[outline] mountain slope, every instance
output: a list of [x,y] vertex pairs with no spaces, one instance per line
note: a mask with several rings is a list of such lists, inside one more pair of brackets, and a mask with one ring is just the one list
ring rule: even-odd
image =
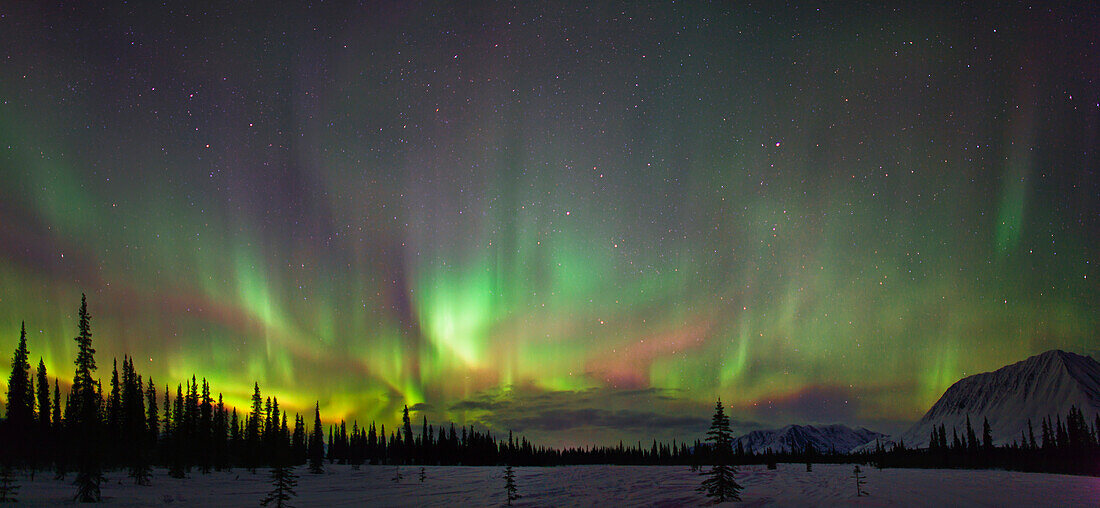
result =
[[1021,432],[1027,432],[1027,421],[1031,421],[1038,440],[1041,419],[1045,417],[1059,415],[1064,418],[1071,406],[1076,406],[1083,411],[1089,422],[1100,410],[1100,363],[1090,357],[1053,349],[994,371],[966,377],[952,385],[924,416],[920,421],[899,436],[908,447],[927,447],[933,426],[944,425],[950,442],[953,428],[965,439],[966,420],[969,415],[975,434],[981,439],[983,418],[988,418],[994,444],[1005,444],[1021,438]]
[[794,451],[799,452],[805,450],[807,443],[812,443],[815,449],[820,452],[835,451],[847,454],[852,449],[886,436],[864,428],[854,429],[840,424],[819,426],[807,425],[789,425],[780,429],[754,431],[734,439],[734,449],[740,442],[746,451],[761,453],[769,449],[773,452],[782,453]]

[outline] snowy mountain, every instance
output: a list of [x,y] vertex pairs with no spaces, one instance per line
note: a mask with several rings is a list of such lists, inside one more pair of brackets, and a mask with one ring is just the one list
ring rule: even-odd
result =
[[1021,433],[1027,431],[1027,423],[1030,418],[1037,440],[1042,417],[1060,415],[1063,419],[1072,405],[1080,408],[1089,421],[1100,411],[1100,363],[1090,357],[1057,350],[1052,350],[994,371],[966,377],[952,385],[924,416],[920,421],[899,436],[907,447],[927,447],[933,426],[944,425],[950,442],[953,428],[964,438],[968,414],[977,437],[981,438],[983,418],[988,418],[994,444],[1005,444],[1021,438]]
[[832,425],[789,425],[780,429],[754,431],[734,439],[734,449],[741,443],[746,451],[760,453],[770,449],[773,452],[782,453],[805,450],[807,443],[812,443],[815,450],[821,452],[835,451],[844,453],[886,435],[863,428],[855,429],[839,424]]

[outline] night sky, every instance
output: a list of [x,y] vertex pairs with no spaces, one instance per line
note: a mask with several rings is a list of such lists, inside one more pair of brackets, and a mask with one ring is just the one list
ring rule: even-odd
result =
[[404,403],[430,419],[518,432],[547,445],[703,437],[716,396],[729,406],[736,431],[787,423],[846,423],[891,432],[918,418],[955,380],[1054,348],[1094,354],[1100,347],[1100,82],[1100,16],[1093,5],[919,8],[711,3],[585,6],[550,3],[424,5],[383,2],[274,9],[264,2],[234,2],[204,11],[139,3],[103,8],[107,2],[6,2],[0,6],[0,353],[7,359],[26,320],[33,365],[42,356],[51,374],[72,379],[79,294],[88,293],[99,373],[106,384],[113,355],[133,354],[138,370],[161,385],[203,376],[233,404],[246,404],[254,381],[292,411],[308,411],[318,399],[323,417],[394,424]]

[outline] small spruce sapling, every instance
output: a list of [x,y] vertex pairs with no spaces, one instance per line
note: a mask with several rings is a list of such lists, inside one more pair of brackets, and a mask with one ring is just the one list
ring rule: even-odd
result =
[[857,489],[857,497],[861,497],[869,494],[862,488],[865,483],[865,476],[861,474],[863,472],[857,463],[854,468],[853,473],[853,477],[855,481]]
[[0,472],[0,502],[17,502],[16,495],[19,489],[19,485],[15,483],[14,476],[11,471],[10,467],[4,467]]
[[186,478],[186,472],[178,453],[174,453],[176,457],[172,459],[168,469],[168,476],[172,478],[181,479]]
[[149,463],[143,458],[139,458],[132,465],[130,469],[129,475],[134,481],[134,485],[145,486],[150,485],[151,471],[152,469]]
[[[287,444],[278,442],[272,453],[272,467],[271,471],[272,489],[261,502],[261,506],[273,505],[277,508],[285,508],[290,506],[289,501],[296,496],[297,477],[290,466],[289,449]],[[273,421],[278,419],[273,417]]]
[[812,443],[807,443],[804,451],[804,455],[806,460],[806,472],[812,472],[812,464],[816,451]]
[[513,502],[521,497],[517,494],[517,490],[515,482],[515,476],[512,467],[510,465],[505,468],[504,473],[506,498],[508,506],[511,506]]
[[92,502],[99,502],[101,499],[100,490],[100,486],[104,479],[101,473],[95,469],[78,471],[74,484],[77,486],[77,493],[73,499],[83,503]]
[[271,470],[271,476],[273,488],[261,502],[261,506],[267,506],[272,504],[277,508],[290,508],[289,501],[296,496],[295,488],[297,485],[297,476],[285,464],[281,463]]

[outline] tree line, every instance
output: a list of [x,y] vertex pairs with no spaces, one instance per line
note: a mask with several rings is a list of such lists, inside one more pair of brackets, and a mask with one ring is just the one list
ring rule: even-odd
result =
[[1091,475],[1100,477],[1100,423],[1100,415],[1095,416],[1092,426],[1081,409],[1071,406],[1064,418],[1060,415],[1048,416],[1041,420],[1037,440],[1035,427],[1030,419],[1018,439],[1000,446],[994,445],[988,420],[983,418],[981,436],[979,437],[968,415],[964,429],[951,428],[950,435],[943,424],[930,430],[929,447],[908,450],[902,442],[888,450],[880,445],[863,456],[882,467],[956,468],[993,468],[1025,471]]

